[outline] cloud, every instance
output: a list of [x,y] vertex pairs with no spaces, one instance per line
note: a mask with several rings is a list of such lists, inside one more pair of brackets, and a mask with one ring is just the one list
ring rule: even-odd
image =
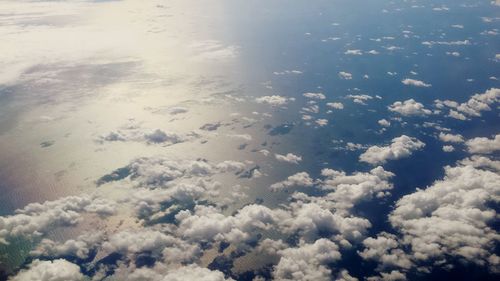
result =
[[278,161],[291,163],[294,164],[299,164],[300,161],[302,161],[302,157],[294,154],[293,153],[289,153],[285,155],[275,154],[275,156]]
[[331,108],[336,109],[344,109],[344,105],[342,103],[338,102],[330,102],[332,103],[327,103],[326,105]]
[[227,281],[234,280],[231,278],[226,278],[222,272],[215,270],[208,270],[210,269],[200,267],[196,265],[188,265],[190,266],[185,266],[171,271],[166,274],[161,281],[183,281],[187,280],[198,281]]
[[311,178],[307,172],[300,172],[290,176],[286,179],[286,180],[272,184],[269,188],[274,191],[278,191],[292,187],[309,187],[313,185],[314,183],[313,179]]
[[171,268],[163,268],[161,263],[159,267],[157,262],[156,266],[151,268],[145,267],[138,268],[130,267],[118,267],[110,278],[113,280],[136,281],[182,281],[186,280],[201,281],[234,281],[231,277],[226,278],[223,273],[217,270],[211,270],[200,266],[196,264],[192,264]]
[[322,127],[327,125],[328,124],[328,120],[326,119],[318,119],[314,122],[319,126]]
[[29,204],[22,209],[17,209],[15,215],[0,217],[0,243],[8,243],[8,239],[12,237],[23,237],[29,239],[42,236],[47,232],[57,227],[74,225],[77,224],[83,213],[95,213],[104,216],[113,214],[115,211],[115,203],[106,199],[94,198],[87,196],[69,196],[53,201],[47,201],[43,203],[33,203]]
[[132,180],[135,186],[152,188],[167,187],[169,183],[179,179],[189,179],[199,177],[207,177],[219,173],[229,173],[227,172],[239,173],[243,172],[247,164],[235,161],[225,161],[218,163],[211,163],[201,160],[183,160],[179,161],[173,160],[167,157],[159,156],[154,156],[150,157],[143,157],[134,159],[126,166],[118,169],[109,174],[102,177],[97,181],[98,185],[121,180],[128,179]]
[[86,280],[84,276],[80,271],[80,269],[78,266],[63,259],[59,259],[51,261],[45,261],[35,260],[29,265],[27,269],[24,269],[8,280],[11,281],[81,281]]
[[349,213],[341,211],[333,211],[321,205],[321,202],[306,202],[315,198],[305,198],[306,200],[302,201],[300,196],[293,197],[298,201],[292,203],[288,206],[289,210],[289,216],[285,218],[281,218],[279,222],[283,232],[289,234],[298,234],[300,237],[309,241],[314,241],[319,235],[323,236],[329,234],[332,236],[338,235],[338,240],[345,244],[350,244],[346,240],[355,241],[363,238],[371,224],[367,219],[351,216]]
[[303,96],[307,98],[313,99],[317,99],[322,100],[326,98],[324,94],[320,93],[304,93]]
[[116,131],[113,131],[105,135],[101,135],[96,141],[100,143],[109,142],[124,142],[128,141],[141,142],[145,142],[148,144],[166,144],[171,145],[188,141],[194,139],[198,137],[198,135],[194,133],[184,134],[168,131],[170,132],[166,132],[160,129],[153,130],[144,132],[138,127],[133,125]]
[[255,100],[257,103],[261,103],[268,104],[272,106],[281,106],[286,105],[289,101],[293,101],[294,100],[293,98],[289,98],[282,96],[277,95],[273,95],[271,96],[263,96],[255,99]]
[[384,119],[380,119],[382,120],[378,120],[377,123],[382,126],[385,127],[389,127],[391,124],[388,120]]
[[491,139],[483,137],[479,137],[468,140],[466,143],[469,153],[486,154],[490,154],[492,153],[500,150],[500,134],[498,134],[493,138]]
[[401,81],[401,82],[406,85],[410,86],[421,87],[430,87],[433,85],[429,84],[428,84],[422,81],[408,78],[405,79]]
[[104,242],[101,249],[108,254],[115,253],[120,253],[124,255],[131,256],[141,253],[148,253],[148,255],[163,261],[166,264],[171,264],[176,265],[188,263],[195,261],[201,254],[202,250],[198,245],[189,243],[177,237],[163,233],[157,230],[142,228],[143,229],[126,230],[115,233],[109,237],[108,241]]
[[487,90],[481,94],[476,94],[471,97],[468,101],[463,103],[459,103],[455,101],[447,100],[443,101],[439,100],[435,100],[435,106],[438,108],[443,108],[447,107],[450,108],[450,112],[448,116],[457,119],[461,120],[465,120],[468,118],[465,116],[474,117],[480,117],[482,111],[490,111],[491,107],[490,106],[500,101],[500,88],[492,88]]
[[434,45],[438,45],[455,46],[462,46],[469,45],[472,43],[468,40],[461,40],[463,41],[458,40],[456,41],[426,41],[422,42],[422,45],[425,45],[431,47]]
[[179,235],[197,243],[226,240],[233,243],[237,243],[255,240],[259,231],[270,229],[282,214],[260,205],[253,204],[245,206],[233,216],[226,216],[221,213],[214,207],[197,205],[193,213],[187,210],[179,212],[175,217],[179,224],[177,231]]
[[364,153],[360,155],[360,161],[368,163],[374,165],[378,164],[382,164],[390,160],[395,160],[407,157],[411,155],[414,151],[422,149],[426,145],[418,139],[403,135],[393,139],[391,144],[385,147],[373,146],[367,149]]
[[351,175],[347,175],[346,172],[329,169],[323,169],[321,175],[326,178],[320,182],[321,189],[331,192],[323,197],[327,200],[334,202],[335,208],[351,208],[356,204],[361,201],[370,199],[375,196],[380,197],[387,195],[385,192],[392,189],[393,185],[389,181],[394,175],[393,173],[386,171],[382,167],[378,166],[367,173],[357,172]]
[[326,266],[341,259],[341,255],[336,244],[326,239],[319,239],[311,244],[302,244],[297,248],[290,248],[279,251],[281,258],[278,264],[274,267],[273,276],[276,280],[326,280],[324,281],[331,280],[331,270]]
[[149,143],[169,143],[174,144],[179,143],[184,141],[184,138],[177,134],[173,133],[167,133],[159,129],[156,130],[150,133],[145,134],[144,137]]
[[451,152],[455,151],[455,148],[451,145],[444,145],[442,148],[443,151],[446,152]]
[[298,70],[285,70],[283,71],[278,72],[273,72],[274,75],[281,75],[296,74],[296,75],[299,74],[303,74],[303,72]]
[[464,139],[462,135],[458,134],[454,135],[455,134],[451,134],[440,132],[439,137],[440,140],[444,142],[459,143],[465,142],[464,141]]
[[368,276],[367,281],[406,281],[407,279],[405,274],[401,272],[396,270],[392,270],[392,271],[388,273],[387,272],[383,272],[379,275],[381,276],[375,276],[369,277]]
[[363,94],[361,95],[347,95],[346,98],[352,99],[354,103],[363,104],[361,105],[366,105],[366,101],[373,99],[373,97],[369,95]]
[[338,73],[339,77],[342,79],[347,80],[351,80],[353,78],[352,74],[347,72],[342,71]]
[[82,234],[75,239],[71,239],[66,241],[62,243],[59,243],[49,239],[43,239],[38,245],[35,249],[29,253],[33,256],[65,257],[76,257],[82,259],[88,258],[90,253],[100,247],[104,237],[102,232],[97,231],[95,232]]
[[414,99],[410,99],[403,102],[399,101],[395,102],[387,108],[391,111],[396,112],[404,116],[423,116],[431,114],[432,112],[424,107],[424,105],[418,102],[417,103]]
[[349,49],[351,50],[347,50],[344,54],[349,55],[361,55],[364,53],[361,50],[357,49]]
[[[500,183],[500,177],[499,170],[490,171],[494,166],[480,158],[466,160],[454,167],[446,166],[444,178],[435,182],[425,189],[421,189],[398,200],[395,208],[389,217],[391,223],[402,235],[402,244],[410,246],[412,259],[418,263],[428,263],[433,261],[441,266],[447,262],[452,262],[451,256],[468,262],[488,266],[492,270],[498,271],[499,263],[494,261],[499,259],[494,252],[495,244],[498,239],[497,231],[489,226],[496,220],[496,213],[491,204],[499,203],[498,195]],[[490,167],[478,167],[486,164]]]
[[397,267],[398,268],[409,269],[414,265],[409,256],[401,249],[399,240],[396,235],[390,234],[382,231],[376,238],[369,237],[363,241],[364,251],[358,252],[361,257],[366,260],[373,260],[379,262],[379,270],[384,270],[384,269]]

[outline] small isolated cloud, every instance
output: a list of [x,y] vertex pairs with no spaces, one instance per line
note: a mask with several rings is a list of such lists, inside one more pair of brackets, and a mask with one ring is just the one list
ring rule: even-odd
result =
[[285,155],[275,154],[275,157],[278,161],[291,163],[294,164],[299,164],[300,161],[302,161],[302,157],[294,154],[292,153],[288,153]]
[[349,55],[361,55],[364,53],[361,50],[357,49],[351,49],[347,50],[344,54]]
[[468,149],[469,153],[486,154],[490,154],[500,150],[500,134],[497,134],[494,138],[490,139],[485,137],[480,137],[471,139],[466,142],[466,145]]
[[261,103],[268,104],[272,106],[282,106],[287,104],[288,102],[293,100],[293,99],[282,96],[277,95],[273,95],[271,96],[265,96],[257,98],[254,100],[258,103]]
[[440,132],[439,137],[440,140],[444,142],[459,143],[464,142],[464,139],[462,135],[458,134],[452,134]]
[[442,148],[443,151],[446,152],[452,152],[456,149],[451,145],[444,145]]
[[384,119],[380,119],[382,120],[378,120],[378,124],[381,126],[386,127],[390,127],[391,123],[388,120]]
[[344,105],[342,103],[338,102],[331,102],[326,104],[329,108],[336,109],[344,109]]
[[357,95],[349,95],[345,97],[351,99],[352,99],[353,102],[356,103],[364,105],[366,105],[366,101],[373,99],[373,97],[369,95],[364,94],[361,94]]
[[389,160],[395,160],[407,157],[411,155],[414,151],[422,149],[426,145],[418,139],[403,135],[393,139],[391,144],[385,147],[373,146],[367,149],[364,153],[360,155],[360,161],[368,163],[373,165],[386,163]]
[[341,71],[342,72],[338,72],[340,73],[338,74],[341,79],[347,80],[351,80],[353,77],[353,75],[352,74],[347,72]]
[[433,85],[429,84],[428,84],[422,81],[408,78],[405,79],[401,81],[404,85],[419,87],[430,87]]
[[328,124],[328,120],[326,119],[318,119],[314,122],[319,126],[322,127],[327,125]]
[[428,115],[432,113],[430,110],[426,109],[422,103],[416,102],[414,99],[410,99],[403,102],[399,101],[395,102],[387,108],[391,111],[396,112],[404,116],[423,116]]
[[284,75],[297,74],[301,74],[304,72],[297,70],[285,70],[283,71],[276,71],[272,73],[275,75]]
[[303,96],[311,99],[317,99],[322,100],[326,98],[324,94],[320,93],[304,93]]

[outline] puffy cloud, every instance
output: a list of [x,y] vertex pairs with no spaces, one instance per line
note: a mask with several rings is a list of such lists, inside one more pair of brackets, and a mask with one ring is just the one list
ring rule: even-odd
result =
[[341,71],[342,72],[338,72],[340,73],[338,74],[341,79],[347,80],[351,80],[353,77],[353,75],[352,74],[347,72]]
[[424,105],[418,102],[417,103],[414,99],[410,99],[403,102],[399,101],[395,102],[387,108],[391,111],[396,112],[404,116],[423,116],[431,114],[432,112],[424,107]]
[[492,250],[500,237],[495,230],[489,226],[496,218],[496,212],[491,205],[500,202],[500,173],[480,167],[486,165],[492,168],[491,162],[485,161],[483,157],[465,160],[454,167],[446,166],[444,179],[435,182],[429,187],[423,190],[419,189],[415,192],[405,196],[398,201],[394,210],[389,217],[390,222],[397,230],[403,234],[402,244],[410,246],[412,259],[416,262],[435,262],[441,264],[445,263],[452,257],[481,265],[489,265],[490,269],[498,271],[498,263],[493,262],[498,258]]
[[290,248],[279,251],[281,258],[279,262],[274,268],[273,275],[276,280],[302,280],[307,281],[318,280],[331,280],[331,270],[326,266],[341,259],[341,255],[336,244],[329,240],[325,239],[319,239],[311,244],[302,244],[297,248]]
[[344,105],[342,103],[338,102],[330,102],[332,103],[327,103],[326,105],[331,108],[336,109],[344,109]]
[[286,162],[290,163],[297,164],[301,161],[302,161],[302,157],[294,154],[292,153],[288,153],[285,155],[275,154],[276,159],[279,161]]
[[426,145],[418,139],[403,135],[393,139],[391,144],[385,147],[373,146],[367,149],[364,153],[360,155],[360,161],[368,163],[374,165],[387,162],[389,160],[395,160],[407,157],[411,155],[414,151],[422,149]]
[[320,93],[304,93],[303,96],[307,98],[313,99],[317,99],[322,100],[326,98],[324,94]]
[[184,266],[174,270],[169,271],[160,281],[183,281],[187,280],[198,281],[227,281],[234,280],[231,278],[226,278],[222,272],[215,270],[208,270],[210,269],[200,267],[196,265],[190,265],[188,266]]
[[328,120],[326,119],[318,119],[314,122],[319,126],[322,127],[327,125],[328,124]]
[[42,236],[48,231],[56,227],[74,225],[79,221],[83,213],[95,213],[103,216],[115,213],[115,203],[109,200],[87,196],[69,196],[53,201],[47,201],[43,203],[33,203],[29,204],[22,209],[17,209],[15,215],[0,217],[0,243],[8,243],[7,240],[11,237],[21,236],[27,238]]
[[391,124],[388,120],[384,119],[380,119],[382,120],[378,120],[378,124],[384,127],[389,127]]
[[473,155],[472,157],[464,159],[460,161],[460,164],[464,166],[471,166],[475,168],[481,168],[492,169],[498,171],[500,171],[500,161],[490,160],[492,159],[483,156]]
[[500,134],[498,134],[493,138],[491,139],[483,137],[474,138],[467,141],[466,144],[470,153],[486,154],[490,154],[492,153],[500,150]]
[[361,94],[363,95],[349,95],[345,97],[352,99],[353,101],[354,102],[359,104],[366,105],[366,101],[373,99],[373,97],[365,94]]
[[148,132],[144,132],[138,127],[133,126],[111,132],[105,135],[100,136],[96,141],[100,143],[109,142],[126,141],[141,142],[145,142],[149,144],[168,144],[170,145],[185,142],[199,137],[195,133],[184,134],[173,132],[166,132],[160,129],[153,130]]
[[181,160],[177,161],[163,156],[153,156],[151,157],[143,157],[132,160],[129,165],[118,169],[111,173],[100,178],[97,183],[100,185],[109,182],[121,180],[128,178],[134,182],[139,187],[147,187],[152,188],[165,187],[175,180],[185,178],[207,177],[219,173],[226,173],[228,172],[239,173],[243,172],[247,165],[245,163],[234,161],[225,161],[217,164],[213,164],[203,160]]
[[370,237],[365,239],[363,242],[365,248],[362,252],[358,252],[361,257],[366,260],[375,260],[380,264],[379,269],[384,269],[394,267],[402,268],[407,269],[411,268],[413,264],[410,257],[402,250],[400,246],[400,242],[396,236],[388,233],[382,232],[375,238]]
[[94,233],[86,233],[79,236],[75,239],[71,239],[66,241],[62,243],[58,243],[49,239],[43,239],[39,244],[36,249],[31,251],[30,254],[34,256],[66,257],[68,256],[77,257],[81,259],[87,259],[91,251],[96,249],[100,246],[102,241],[104,237],[102,232],[96,232]]
[[361,55],[364,53],[361,50],[357,49],[351,49],[347,50],[344,54],[349,55]]
[[180,266],[173,268],[163,268],[160,266],[156,266],[152,268],[143,267],[139,268],[129,268],[119,267],[110,278],[113,280],[136,281],[182,281],[186,280],[201,281],[234,281],[231,277],[226,278],[223,273],[217,270],[211,270],[195,264],[189,264],[191,265]]
[[85,278],[80,271],[80,269],[78,266],[63,259],[59,259],[51,261],[45,261],[35,260],[29,265],[27,269],[24,269],[8,280],[11,281],[76,281],[85,280]]
[[105,252],[110,253],[118,252],[127,255],[147,252],[152,256],[163,257],[163,261],[168,264],[179,264],[193,261],[201,254],[201,250],[197,244],[190,244],[176,237],[161,232],[157,230],[147,229],[136,229],[117,232],[109,237],[108,241],[104,242],[102,248]]
[[439,137],[440,140],[444,142],[459,143],[464,142],[464,139],[462,135],[458,134],[451,134],[440,132]]
[[188,209],[180,212],[175,216],[179,224],[177,231],[179,235],[193,241],[201,242],[205,241],[210,242],[215,240],[219,241],[224,240],[235,243],[249,241],[255,239],[258,232],[269,229],[283,214],[279,211],[275,211],[263,206],[254,204],[246,206],[240,210],[233,216],[226,216],[213,207],[197,205],[193,214]]
[[258,103],[263,103],[268,104],[272,106],[281,106],[286,104],[290,101],[293,101],[293,98],[289,98],[282,96],[277,95],[274,95],[270,96],[265,96],[257,98],[254,100]]
[[408,78],[405,79],[401,81],[404,85],[406,85],[418,87],[430,87],[433,85],[429,84],[428,84],[422,81]]
[[312,186],[314,183],[313,179],[311,178],[307,172],[300,172],[288,177],[286,180],[279,182],[275,183],[270,186],[271,190],[275,191],[282,190],[288,188],[297,186],[308,187]]
[[185,141],[183,137],[178,134],[174,133],[167,133],[159,129],[156,130],[150,133],[145,133],[144,138],[150,143],[169,143],[174,144],[179,143]]
[[392,271],[388,273],[387,272],[383,272],[379,275],[381,276],[375,276],[369,277],[368,276],[367,281],[406,281],[407,279],[405,274],[401,272],[396,270],[392,270]]
[[468,118],[465,116],[474,117],[480,117],[482,111],[491,111],[491,105],[500,101],[500,88],[492,88],[487,90],[481,94],[476,94],[471,97],[468,101],[460,104],[454,101],[447,100],[443,101],[439,100],[435,100],[436,107],[441,108],[447,107],[450,108],[449,116],[456,119],[462,120],[466,120]]
[[446,152],[451,152],[455,151],[455,148],[451,145],[444,145],[442,148],[443,151]]
[[338,171],[330,169],[322,169],[322,175],[327,178],[321,182],[321,188],[331,192],[324,197],[328,200],[335,202],[334,206],[337,208],[351,208],[360,201],[370,199],[375,196],[384,196],[386,191],[390,190],[394,187],[388,180],[394,176],[394,174],[385,170],[379,166],[366,173],[359,172],[349,175],[342,171]]

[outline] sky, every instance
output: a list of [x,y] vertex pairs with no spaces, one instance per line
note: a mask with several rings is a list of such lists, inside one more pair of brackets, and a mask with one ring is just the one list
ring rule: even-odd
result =
[[91,281],[262,280],[498,280],[500,272],[498,209],[500,200],[500,58],[499,41],[500,1],[483,0],[364,0],[270,0],[176,0],[54,1],[0,0],[0,280],[18,281],[49,280]]

